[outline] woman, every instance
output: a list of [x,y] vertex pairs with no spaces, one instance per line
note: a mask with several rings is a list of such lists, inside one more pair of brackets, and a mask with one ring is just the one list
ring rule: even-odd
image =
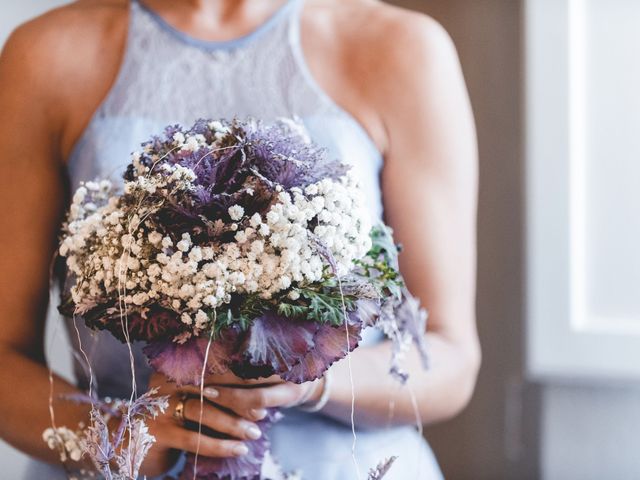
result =
[[[372,0],[181,0],[80,0],[20,26],[7,41],[0,62],[0,144],[3,148],[0,233],[3,255],[0,285],[0,436],[35,459],[27,478],[66,478],[60,469],[40,462],[56,463],[58,457],[41,440],[42,431],[50,425],[48,402],[49,380],[44,358],[43,333],[49,286],[49,266],[68,192],[82,181],[104,174],[118,178],[131,150],[168,123],[188,124],[200,117],[301,117],[315,140],[355,168],[369,197],[372,217],[384,216],[405,248],[400,264],[409,287],[430,311],[428,338],[432,367],[424,372],[416,352],[408,353],[409,385],[417,400],[417,413],[410,395],[388,375],[389,344],[373,334],[352,356],[358,436],[356,459],[365,468],[390,455],[400,456],[387,479],[442,478],[431,452],[412,426],[418,413],[423,423],[439,422],[458,413],[470,399],[480,360],[474,313],[475,273],[476,144],[472,116],[456,53],[448,36],[432,19]],[[203,437],[200,454],[214,456],[244,455],[243,441],[256,436],[254,423],[268,406],[288,407],[329,398],[320,413],[310,414],[291,407],[272,433],[274,453],[286,470],[303,469],[305,479],[338,480],[356,478],[351,456],[351,387],[348,362],[334,364],[330,389],[324,381],[303,385],[265,383],[248,390],[237,378],[212,378],[203,422],[214,430],[232,435],[230,441]],[[160,475],[172,467],[178,450],[194,451],[197,437],[172,417],[177,408],[188,419],[198,419],[199,401],[180,402],[181,393],[150,374],[138,352],[138,382],[159,385],[171,398],[170,410],[150,425],[157,442],[144,465],[145,475]],[[71,338],[89,353],[101,396],[129,396],[130,374],[127,351],[107,334],[92,336],[71,326]],[[87,408],[61,400],[59,394],[77,391],[77,387],[54,376],[56,424],[73,427],[87,418]],[[86,374],[77,368],[79,387],[87,386]]]

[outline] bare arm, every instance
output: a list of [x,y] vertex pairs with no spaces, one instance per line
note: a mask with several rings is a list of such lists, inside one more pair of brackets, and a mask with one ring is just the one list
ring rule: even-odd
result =
[[[43,335],[45,315],[48,301],[49,269],[64,202],[64,180],[62,164],[56,153],[61,130],[61,113],[52,99],[46,77],[41,70],[44,60],[37,45],[30,44],[31,35],[24,29],[16,32],[9,40],[0,58],[0,141],[3,149],[0,165],[0,204],[2,208],[0,219],[0,248],[3,254],[0,282],[0,436],[23,451],[41,458],[54,460],[40,436],[50,422],[48,408],[49,375],[44,365]],[[74,426],[87,415],[83,409],[56,404],[57,422]],[[56,376],[56,393],[74,391],[73,387]]]
[[[383,65],[375,75],[376,94],[371,99],[381,110],[387,146],[383,176],[383,196],[386,220],[394,229],[396,239],[405,247],[401,257],[401,269],[410,289],[430,312],[428,332],[431,366],[427,372],[423,370],[416,351],[412,351],[405,362],[410,374],[409,386],[416,395],[422,420],[426,423],[442,420],[457,414],[467,403],[472,393],[480,361],[480,353],[475,323],[475,226],[477,183],[477,157],[474,125],[466,89],[455,50],[447,34],[432,20],[411,13],[387,38],[393,38],[394,46],[386,51],[381,47]],[[386,424],[390,400],[395,399],[394,423],[413,422],[415,418],[410,396],[406,389],[400,391],[395,381],[387,375],[390,345],[385,343],[370,349],[359,349],[351,356],[356,388],[356,413],[360,424]],[[324,413],[346,421],[350,413],[351,389],[347,362],[343,361],[334,368],[337,379],[331,399]]]

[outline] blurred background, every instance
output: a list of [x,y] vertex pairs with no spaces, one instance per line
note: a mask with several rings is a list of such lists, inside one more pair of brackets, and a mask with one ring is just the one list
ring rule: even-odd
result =
[[[429,14],[446,26],[458,48],[476,115],[480,146],[479,253],[477,314],[483,348],[483,364],[475,395],[467,410],[455,420],[425,430],[448,479],[632,480],[640,478],[640,193],[640,28],[640,0],[395,0],[397,4]],[[0,45],[18,23],[65,2],[60,0],[1,0]],[[1,478],[19,478],[24,458],[3,443],[0,447]],[[61,370],[68,372],[61,345],[51,356]]]

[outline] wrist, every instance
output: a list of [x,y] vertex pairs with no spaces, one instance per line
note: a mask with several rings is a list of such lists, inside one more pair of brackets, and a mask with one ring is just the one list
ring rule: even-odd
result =
[[313,404],[317,402],[320,398],[325,388],[325,380],[324,376],[312,382],[309,388],[309,391],[305,394],[304,398],[300,401],[299,405],[303,406]]
[[312,413],[321,411],[325,407],[329,400],[331,394],[332,378],[329,369],[318,382],[316,387],[312,392],[312,394],[301,403],[298,407],[300,410]]

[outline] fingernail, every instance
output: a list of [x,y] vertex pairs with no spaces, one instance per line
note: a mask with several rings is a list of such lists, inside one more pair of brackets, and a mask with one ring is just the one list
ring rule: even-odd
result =
[[247,446],[243,444],[236,445],[238,446],[233,447],[232,453],[236,456],[243,456],[247,454],[248,454],[249,450]]
[[212,399],[217,398],[219,395],[219,391],[214,388],[210,387],[206,387],[204,390],[204,394],[207,398]]
[[245,430],[246,434],[250,439],[255,440],[259,439],[262,435],[261,431],[258,427],[254,425],[251,425],[245,428]]
[[250,412],[253,417],[257,420],[261,420],[265,418],[267,415],[267,411],[264,409],[252,409]]

